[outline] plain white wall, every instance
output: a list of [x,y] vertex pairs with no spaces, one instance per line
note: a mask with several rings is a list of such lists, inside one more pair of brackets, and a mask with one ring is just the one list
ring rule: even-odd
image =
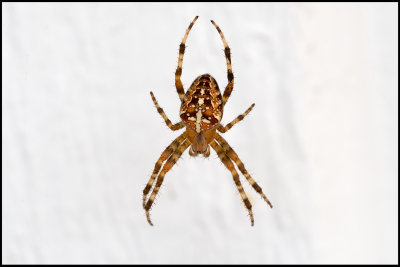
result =
[[[2,263],[398,263],[398,166],[397,162],[398,128],[398,3],[345,4],[341,3],[317,4],[247,4],[75,3],[2,3],[3,24],[2,178]],[[213,151],[209,159],[190,158],[187,152],[167,175],[152,212],[154,227],[148,225],[141,205],[142,191],[162,150],[181,132],[170,132],[157,112],[148,93],[151,89],[172,121],[177,123],[180,103],[174,87],[174,78],[179,44],[190,22],[197,14],[198,19],[190,34],[184,59],[182,81],[187,88],[198,74],[212,73],[222,89],[226,84],[226,66],[222,43],[210,19],[219,24],[231,48],[235,88],[225,108],[223,123],[228,123],[255,102],[255,108],[247,118],[223,135],[238,153],[251,174],[274,204],[271,210],[241,176],[243,185],[253,205],[256,226],[252,226],[230,174]]]

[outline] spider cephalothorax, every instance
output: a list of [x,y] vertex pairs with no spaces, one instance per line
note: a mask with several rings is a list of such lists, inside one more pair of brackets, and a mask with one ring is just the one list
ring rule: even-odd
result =
[[[153,101],[157,108],[157,110],[163,118],[170,129],[176,131],[186,126],[186,131],[176,138],[164,151],[156,163],[151,177],[143,192],[143,204],[149,224],[152,225],[149,212],[166,174],[173,166],[185,150],[190,146],[189,152],[190,156],[196,156],[201,154],[205,157],[210,156],[210,146],[214,149],[225,166],[231,173],[244,203],[249,213],[252,226],[254,222],[251,204],[242,186],[237,172],[234,163],[252,186],[272,208],[271,204],[267,197],[263,193],[261,188],[248,173],[243,164],[236,153],[222,136],[217,133],[217,130],[222,133],[226,132],[235,124],[240,121],[254,108],[254,103],[242,114],[225,126],[220,125],[223,114],[223,109],[232,91],[234,83],[234,77],[232,71],[231,62],[230,49],[219,27],[211,20],[219,33],[224,44],[224,50],[227,64],[228,74],[227,72],[228,83],[222,96],[215,78],[208,74],[204,74],[197,77],[185,94],[181,80],[183,56],[185,49],[185,45],[188,35],[198,16],[196,16],[189,26],[183,39],[180,45],[179,53],[178,66],[175,75],[175,84],[181,102],[180,115],[181,121],[173,125],[162,109],[158,104],[152,92],[150,92]],[[148,195],[155,181],[157,181],[150,196],[147,200]]]

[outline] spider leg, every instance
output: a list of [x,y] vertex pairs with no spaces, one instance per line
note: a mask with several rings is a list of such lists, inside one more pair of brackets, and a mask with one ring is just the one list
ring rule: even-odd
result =
[[157,102],[157,101],[153,93],[151,92],[150,92],[152,99],[156,107],[158,112],[162,117],[169,128],[174,131],[182,128],[185,126],[183,122],[184,121],[181,121],[173,125],[167,116]]
[[227,102],[233,89],[234,83],[234,76],[232,71],[231,60],[231,56],[230,49],[226,40],[222,32],[217,24],[212,20],[211,21],[211,22],[215,27],[219,33],[222,40],[225,48],[224,51],[226,59],[227,65],[227,72],[228,84],[225,88],[222,99],[223,101],[223,106]]
[[161,186],[165,175],[175,164],[185,150],[188,148],[191,143],[190,141],[186,139],[182,144],[180,144],[173,154],[172,154],[164,165],[157,179],[156,184],[151,195],[144,208],[146,212],[147,219],[150,225],[153,225],[150,218],[150,215],[149,211]]
[[267,197],[263,193],[261,188],[254,180],[250,175],[245,168],[243,163],[239,158],[237,154],[227,142],[224,138],[217,133],[216,134],[216,139],[222,147],[224,151],[229,157],[229,158],[235,162],[239,169],[253,188],[257,191],[268,204],[271,208],[273,207],[271,203]]
[[179,53],[178,64],[175,75],[175,85],[180,99],[182,102],[184,95],[184,89],[180,78],[182,73],[182,66],[183,58],[185,50],[185,43],[188,37],[190,31],[198,17],[199,16],[196,16],[191,23],[188,28],[181,43],[179,47]]
[[248,115],[248,114],[252,109],[255,105],[256,104],[252,104],[244,113],[240,115],[231,122],[224,127],[225,126],[219,125],[217,128],[217,130],[223,133],[227,132],[228,130],[232,128],[235,124],[244,119],[244,117]]
[[210,144],[215,151],[217,152],[218,156],[227,169],[230,171],[233,177],[235,183],[243,201],[245,206],[247,209],[249,213],[251,221],[251,225],[254,226],[254,221],[252,209],[252,206],[243,188],[239,179],[239,176],[231,160],[226,154],[221,146],[213,140]]
[[162,153],[160,157],[157,161],[154,168],[153,172],[146,186],[143,191],[143,207],[145,207],[145,204],[147,196],[149,192],[152,187],[156,177],[158,174],[162,166],[163,162],[167,160],[176,150],[186,137],[186,132],[184,132],[173,141]]

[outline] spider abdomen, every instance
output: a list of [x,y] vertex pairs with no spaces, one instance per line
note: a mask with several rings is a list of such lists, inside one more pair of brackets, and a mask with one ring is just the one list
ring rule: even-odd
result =
[[223,112],[222,97],[216,80],[210,74],[205,74],[196,78],[186,93],[183,99],[180,111],[180,117],[185,122],[186,126],[192,129],[198,133],[200,133],[211,129],[218,125],[221,120]]

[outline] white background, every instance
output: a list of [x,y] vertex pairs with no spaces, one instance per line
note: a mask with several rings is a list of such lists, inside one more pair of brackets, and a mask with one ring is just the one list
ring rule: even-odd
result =
[[[93,4],[3,3],[2,116],[2,201],[2,263],[398,263],[398,163],[398,99],[398,3],[368,4],[159,4],[109,3]],[[231,176],[213,152],[209,159],[190,158],[186,151],[176,166],[167,174],[152,213],[154,227],[148,226],[142,206],[142,191],[162,150],[180,133],[168,130],[148,95],[151,89],[173,123],[179,120],[179,100],[174,87],[174,74],[177,62],[179,44],[190,22],[198,14],[199,18],[188,37],[182,79],[186,89],[199,74],[211,73],[223,89],[226,84],[226,67],[222,42],[210,19],[218,23],[231,46],[235,88],[225,108],[223,123],[228,123],[252,104],[257,103],[250,115],[224,135],[275,206],[271,210],[241,175],[243,185],[253,205],[256,226],[251,227],[249,218]]]

